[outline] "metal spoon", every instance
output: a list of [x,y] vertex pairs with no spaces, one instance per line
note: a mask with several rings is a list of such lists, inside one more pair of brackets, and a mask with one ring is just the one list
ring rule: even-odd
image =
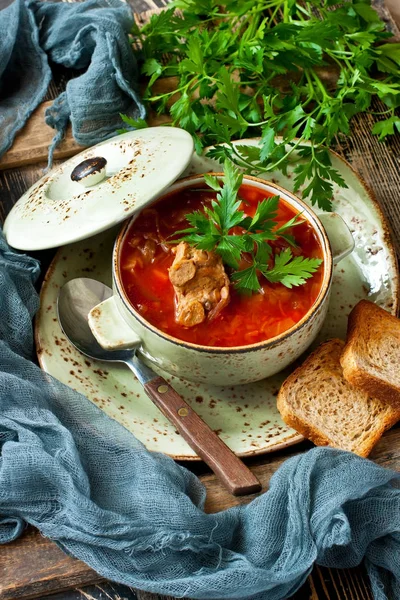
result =
[[178,430],[187,442],[208,465],[233,495],[244,495],[258,492],[261,488],[260,482],[244,464],[226,445],[163,378],[159,376],[140,360],[136,354],[136,349],[113,351],[103,349],[96,340],[88,324],[88,314],[91,309],[112,295],[112,290],[100,282],[86,278],[77,278],[66,283],[59,292],[58,301],[58,317],[62,330],[73,346],[83,354],[95,360],[125,363],[133,372],[143,386],[146,393],[153,402]]

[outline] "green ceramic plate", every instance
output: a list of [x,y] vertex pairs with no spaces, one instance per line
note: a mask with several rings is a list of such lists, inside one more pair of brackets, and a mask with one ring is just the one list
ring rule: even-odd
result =
[[[66,246],[59,250],[48,272],[42,289],[40,310],[36,322],[36,337],[39,361],[43,369],[64,383],[79,391],[127,428],[151,450],[163,452],[176,459],[191,460],[199,458],[146,396],[139,383],[124,365],[106,365],[86,359],[73,348],[62,334],[56,317],[56,300],[59,289],[67,280],[82,276],[95,278],[111,285],[111,254],[116,229],[86,240]],[[384,219],[377,203],[349,165],[333,153],[332,162],[348,184],[348,189],[334,189],[334,210],[341,214],[353,232],[356,244],[355,251],[335,268],[330,304],[327,319],[316,343],[332,337],[345,337],[348,313],[359,300],[367,297],[395,315],[398,303],[398,273],[395,255]],[[283,423],[275,405],[278,389],[290,370],[255,384],[233,387],[214,387],[192,383],[167,376],[171,384],[238,455],[245,456],[267,453],[300,442],[303,438]],[[221,170],[221,166],[211,160],[194,156],[190,166],[184,175]],[[286,177],[279,173],[271,173],[268,178],[289,190],[293,187],[291,173]],[[247,140],[246,144],[255,144],[257,140]]]

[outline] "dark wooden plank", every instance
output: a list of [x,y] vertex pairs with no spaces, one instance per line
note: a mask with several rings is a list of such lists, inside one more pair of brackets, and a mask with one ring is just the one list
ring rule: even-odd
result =
[[[292,600],[372,600],[371,591],[364,583],[365,573],[363,569],[354,569],[350,572],[346,571],[333,571],[328,569],[316,567],[306,583],[299,592],[292,596]],[[46,600],[173,600],[172,598],[134,590],[128,587],[108,582],[98,584],[46,596]]]
[[382,20],[384,21],[387,29],[389,31],[393,34],[394,38],[391,39],[391,41],[400,41],[400,33],[399,29],[400,25],[400,4],[398,0],[372,0],[372,4]]
[[400,27],[400,3],[396,0],[386,0],[386,5],[391,15],[398,27]]
[[46,600],[141,600],[133,589],[119,584],[108,582],[103,582],[96,585],[86,586],[83,588],[76,588],[72,590],[62,592],[46,596]]
[[0,596],[2,600],[35,598],[40,597],[54,591],[58,591],[92,583],[99,582],[102,578],[83,563],[68,556],[63,552],[52,542],[40,535],[38,531],[32,528],[28,528],[21,537],[14,542],[0,547]]

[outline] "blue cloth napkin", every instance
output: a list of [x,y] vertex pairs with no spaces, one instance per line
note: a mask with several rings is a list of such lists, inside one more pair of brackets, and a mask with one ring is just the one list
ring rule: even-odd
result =
[[352,454],[327,448],[317,448],[287,460],[271,479],[269,490],[249,504],[214,514],[204,514],[205,490],[194,475],[165,456],[149,452],[123,427],[111,420],[87,399],[47,375],[30,361],[33,355],[32,317],[39,306],[34,284],[39,272],[38,263],[31,258],[11,252],[0,235],[0,490],[0,543],[5,543],[19,536],[26,522],[35,526],[46,536],[56,541],[62,549],[84,561],[104,577],[141,589],[170,596],[204,599],[280,600],[292,595],[304,582],[315,563],[335,568],[352,567],[365,560],[376,600],[400,598],[400,490],[396,486],[400,475]]
[[15,136],[44,97],[51,79],[49,60],[73,69],[77,69],[79,74],[67,83],[66,89],[46,112],[46,123],[57,131],[49,152],[49,165],[56,146],[62,139],[69,121],[71,121],[73,135],[78,143],[87,146],[95,144],[115,134],[121,125],[120,112],[136,118],[145,118],[145,110],[137,91],[138,72],[135,58],[129,43],[128,34],[133,22],[129,6],[118,0],[91,0],[75,4],[41,2],[34,0],[15,0],[12,4],[0,11],[0,156],[11,146]]

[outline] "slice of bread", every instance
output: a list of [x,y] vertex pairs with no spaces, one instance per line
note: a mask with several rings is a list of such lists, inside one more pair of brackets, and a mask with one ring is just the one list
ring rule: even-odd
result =
[[368,301],[362,299],[350,313],[348,322],[347,341],[341,359],[344,377],[354,386],[384,401],[400,408],[400,320],[390,314],[383,309]]
[[340,361],[344,345],[344,341],[333,339],[324,343],[298,368],[286,379],[280,390],[277,403],[278,409],[285,423],[318,445],[328,445],[350,451],[366,457],[385,431],[400,420],[400,411],[380,400],[372,397],[367,393],[352,386],[344,379]]

